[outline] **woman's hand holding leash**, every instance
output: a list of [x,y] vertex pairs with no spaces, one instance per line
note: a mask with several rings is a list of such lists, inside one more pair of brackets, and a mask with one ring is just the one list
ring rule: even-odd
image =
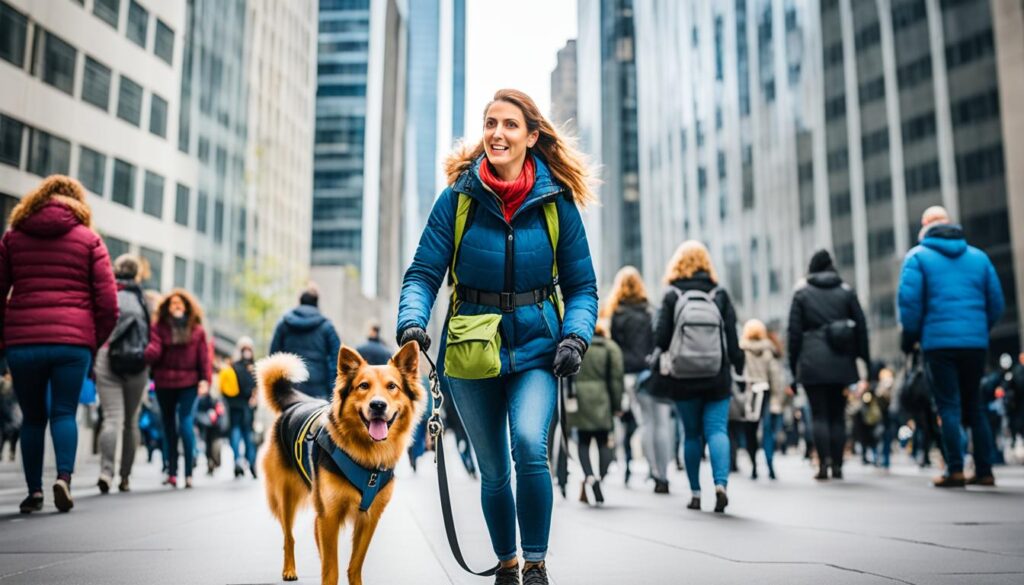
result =
[[559,343],[553,365],[554,374],[558,377],[562,378],[576,375],[579,371],[582,363],[583,356],[587,349],[586,343],[580,338],[574,334],[570,334]]
[[399,335],[398,345],[402,346],[410,340],[415,340],[419,344],[420,348],[424,353],[430,349],[431,343],[431,339],[423,328],[415,326],[404,329]]

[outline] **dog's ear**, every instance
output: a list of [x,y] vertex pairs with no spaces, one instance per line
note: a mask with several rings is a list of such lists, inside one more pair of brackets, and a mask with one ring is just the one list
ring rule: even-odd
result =
[[390,361],[402,374],[405,378],[417,379],[419,375],[419,346],[417,342],[410,340],[399,349],[392,357]]
[[365,361],[359,353],[346,345],[342,345],[338,355],[337,369],[339,377],[351,378],[360,368],[366,365]]

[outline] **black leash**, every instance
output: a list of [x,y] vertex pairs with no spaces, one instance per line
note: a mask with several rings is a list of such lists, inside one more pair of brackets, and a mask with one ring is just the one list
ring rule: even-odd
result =
[[441,418],[441,410],[444,398],[441,392],[439,378],[435,364],[426,351],[422,351],[430,366],[429,378],[430,390],[433,400],[433,407],[427,423],[427,429],[434,442],[439,490],[443,520],[448,541],[452,554],[457,562],[465,571],[478,576],[486,577],[494,575],[500,567],[500,563],[482,572],[476,572],[469,568],[463,557],[458,541],[451,504],[445,461],[443,443],[443,435],[444,427]]

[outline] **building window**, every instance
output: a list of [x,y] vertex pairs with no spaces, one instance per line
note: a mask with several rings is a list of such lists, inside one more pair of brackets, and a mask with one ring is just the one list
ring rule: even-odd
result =
[[953,104],[951,110],[952,123],[957,126],[976,123],[998,117],[1000,112],[999,97],[997,90],[992,90],[965,98]]
[[150,132],[165,139],[166,135],[167,113],[167,101],[155,94],[151,94],[151,109],[149,127]]
[[871,81],[862,84],[859,89],[859,99],[862,106],[885,97],[885,92],[884,77],[879,77]]
[[825,112],[826,120],[829,121],[845,116],[846,110],[846,100],[845,93],[834,98],[827,100],[825,104]]
[[849,190],[835,194],[833,194],[830,199],[831,203],[831,213],[833,217],[844,217],[850,215],[851,211],[851,199]]
[[[905,145],[909,145],[930,137],[934,136],[936,132],[936,125],[934,111],[930,111],[922,115],[910,119],[903,123],[902,130],[903,141]],[[956,109],[954,106],[954,120]]]
[[150,265],[150,278],[144,281],[142,287],[159,291],[162,287],[163,253],[157,250],[145,247],[140,247],[140,255]]
[[189,188],[177,183],[175,207],[175,222],[183,226],[188,226],[189,213],[190,193]]
[[939,187],[940,181],[939,164],[937,159],[905,170],[905,187],[908,195],[926,191]]
[[157,218],[161,218],[163,209],[163,198],[165,181],[163,177],[150,171],[146,170],[144,184],[143,212]]
[[143,90],[140,85],[122,75],[121,74],[120,78],[117,114],[118,117],[136,126],[140,126]]
[[880,153],[887,152],[889,147],[889,142],[888,129],[885,128],[866,135],[862,136],[862,157],[867,158]]
[[214,241],[220,244],[223,240],[224,232],[224,225],[225,207],[223,201],[217,200],[214,205],[213,231]]
[[28,21],[26,16],[0,1],[0,57],[19,68],[23,67],[24,63]]
[[0,115],[0,163],[16,167],[20,167],[22,150],[23,131],[25,127],[22,123],[12,118],[6,116]]
[[203,191],[199,191],[197,202],[197,215],[196,228],[197,232],[205,234],[208,229],[208,219],[209,197],[207,193]]
[[724,35],[724,23],[722,15],[716,15],[714,27],[715,63],[716,80],[720,81],[723,80],[723,65],[724,59],[723,55]]
[[72,46],[48,31],[40,31],[42,41],[36,43],[36,66],[33,73],[40,73],[40,77],[44,82],[73,96],[74,87],[75,65],[77,56],[77,52]]
[[173,64],[174,36],[173,30],[162,21],[157,18],[154,45],[154,54],[163,60],[169,65]]
[[129,5],[126,35],[131,41],[145,49],[148,29],[148,12],[141,6],[132,0]]
[[946,48],[946,64],[948,69],[953,69],[990,55],[994,52],[994,42],[992,30],[988,29],[965,39],[957,43]]
[[85,62],[81,99],[103,110],[108,111],[112,75],[110,69],[87,55]]
[[32,129],[30,135],[28,171],[39,176],[44,177],[54,174],[68,174],[70,165],[70,142],[37,129]]
[[130,246],[128,242],[118,238],[106,235],[102,238],[108,251],[109,256],[112,262],[122,255],[130,252]]
[[339,85],[334,84],[330,85],[320,85],[317,89],[317,97],[365,97],[367,88],[365,84],[347,85]]
[[841,171],[847,169],[848,165],[848,152],[846,148],[842,148],[828,153],[827,160],[827,165],[829,172]]
[[212,271],[212,289],[211,293],[212,299],[212,305],[219,308],[222,295],[223,274],[221,270],[215,268]]
[[856,33],[855,46],[858,53],[862,52],[880,43],[880,30],[879,23],[875,22],[865,27]]
[[897,77],[900,88],[904,90],[915,87],[932,79],[932,64],[930,54],[915,61],[899,67],[897,71]]
[[717,167],[718,175],[719,179],[724,179],[727,171],[726,156],[723,151],[718,151],[717,156]]
[[85,146],[80,146],[80,150],[78,166],[78,177],[83,186],[93,193],[102,197],[104,192],[106,156]]
[[882,230],[870,233],[868,238],[869,256],[869,260],[874,260],[892,255],[895,250],[895,245],[894,234],[891,228],[884,228]]
[[95,15],[116,29],[118,28],[120,0],[94,0],[94,6],[93,11]]
[[836,263],[840,266],[853,266],[855,262],[854,244],[850,243],[840,245],[836,246],[835,251],[835,255]]
[[204,263],[197,261],[195,261],[193,265],[193,290],[196,295],[201,298],[205,297],[205,275],[206,269]]
[[174,277],[173,286],[177,288],[186,288],[187,270],[187,260],[178,256],[175,256],[174,261]]
[[867,205],[875,205],[891,201],[891,181],[889,177],[884,178],[870,183],[865,184],[865,201]]
[[1004,172],[1004,158],[1002,144],[997,144],[993,146],[986,146],[957,158],[957,177],[959,187],[987,180],[998,176],[1002,176]]
[[842,41],[836,41],[836,42],[826,47],[825,46],[823,58],[826,68],[838,65],[842,63],[844,57]]
[[135,182],[135,167],[128,163],[119,159],[114,159],[112,200],[129,208],[134,208]]

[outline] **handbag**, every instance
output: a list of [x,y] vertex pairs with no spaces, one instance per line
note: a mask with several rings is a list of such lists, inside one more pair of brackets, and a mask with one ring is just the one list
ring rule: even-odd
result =
[[743,413],[743,419],[747,422],[758,422],[761,418],[763,411],[764,402],[770,388],[769,382],[755,382],[747,384],[747,391],[744,396]]

